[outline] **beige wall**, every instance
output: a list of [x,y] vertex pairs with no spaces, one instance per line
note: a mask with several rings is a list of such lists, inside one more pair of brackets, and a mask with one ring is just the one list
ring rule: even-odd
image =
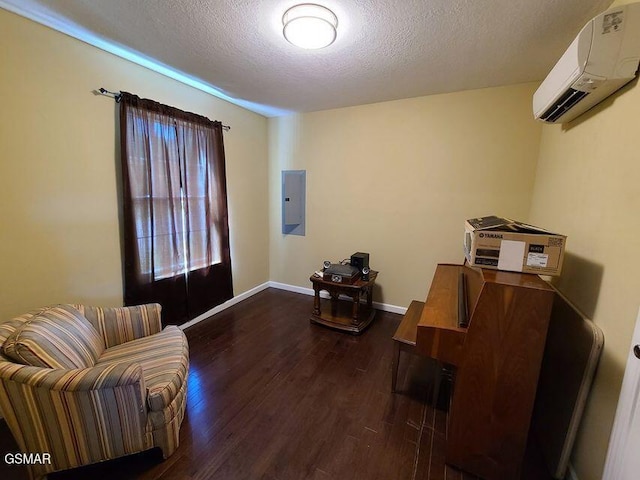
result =
[[[531,117],[531,97],[536,85],[519,85],[410,99],[269,119],[271,229],[270,262],[270,280],[310,288],[309,275],[326,260],[338,261],[357,251],[370,252],[372,268],[380,271],[375,301],[406,307],[412,299],[425,299],[437,262],[462,262],[463,225],[466,218],[494,213],[525,219],[529,212],[541,127]],[[306,236],[282,235],[281,230],[281,170],[302,169],[307,171]]]
[[115,101],[106,97],[96,96],[91,92],[99,87],[128,91],[216,119],[232,126],[232,131],[225,133],[234,288],[236,295],[268,280],[268,210],[265,200],[267,196],[267,119],[25,19],[0,9],[0,96],[3,104],[0,110],[0,265],[0,319],[54,302],[83,302],[99,305],[117,305],[122,303],[122,283],[116,170]]
[[580,480],[600,480],[631,338],[640,303],[640,279],[637,274],[640,231],[638,216],[640,211],[638,141],[640,134],[637,112],[640,108],[640,89],[636,81],[568,125],[543,127],[539,160],[531,211],[530,221],[568,235],[566,260],[562,276],[555,283],[603,329],[605,338],[605,347],[573,455],[573,463]]

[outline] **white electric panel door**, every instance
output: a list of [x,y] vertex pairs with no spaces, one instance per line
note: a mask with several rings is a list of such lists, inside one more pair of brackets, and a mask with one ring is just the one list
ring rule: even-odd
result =
[[283,233],[288,234],[304,235],[305,225],[305,217],[306,175],[306,171],[302,170],[292,170],[290,171],[282,171],[282,229]]

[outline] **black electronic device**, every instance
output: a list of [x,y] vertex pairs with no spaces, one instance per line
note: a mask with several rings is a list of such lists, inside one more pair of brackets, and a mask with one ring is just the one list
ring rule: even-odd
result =
[[369,267],[363,267],[361,271],[361,279],[364,281],[369,281],[370,277],[370,271]]
[[369,269],[370,265],[369,264],[369,253],[357,252],[351,255],[350,261],[350,265],[356,267],[362,273],[364,273],[363,270],[365,268]]
[[335,283],[352,284],[360,277],[360,271],[355,267],[349,265],[331,264],[329,267],[324,269],[323,274],[323,280],[330,281]]
[[361,277],[362,281],[368,281],[369,279],[370,268],[369,263],[369,253],[357,252],[351,255],[350,261],[350,265],[355,267],[359,270]]

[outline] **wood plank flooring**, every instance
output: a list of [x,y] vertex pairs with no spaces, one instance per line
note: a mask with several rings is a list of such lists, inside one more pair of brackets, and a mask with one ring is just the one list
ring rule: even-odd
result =
[[[446,432],[446,410],[429,407],[433,363],[427,359],[401,355],[397,394],[390,392],[392,338],[401,316],[379,311],[372,325],[360,336],[353,336],[309,323],[313,297],[269,289],[186,330],[190,345],[191,360],[187,412],[180,434],[180,448],[164,462],[157,450],[50,475],[50,479],[121,479],[136,478],[148,480],[225,479],[299,480],[304,479],[438,480],[443,479],[470,480],[475,478],[444,465],[444,444]],[[4,453],[18,450],[4,423],[0,429],[0,477],[4,479],[27,479],[24,468],[4,464]],[[550,480],[543,470],[527,469],[526,480]],[[440,397],[446,405],[446,388]]]

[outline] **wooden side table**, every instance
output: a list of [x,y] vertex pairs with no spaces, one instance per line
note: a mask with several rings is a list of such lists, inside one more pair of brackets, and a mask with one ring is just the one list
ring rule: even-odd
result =
[[[369,281],[359,279],[352,284],[337,283],[312,275],[310,279],[313,285],[314,293],[314,307],[310,320],[314,323],[358,335],[366,329],[372,321],[375,315],[375,310],[372,306],[372,292],[378,272],[372,270],[369,274]],[[330,300],[321,299],[320,293],[323,289],[330,294]],[[350,298],[351,302],[338,299],[342,295]],[[361,303],[362,298],[367,301]]]

